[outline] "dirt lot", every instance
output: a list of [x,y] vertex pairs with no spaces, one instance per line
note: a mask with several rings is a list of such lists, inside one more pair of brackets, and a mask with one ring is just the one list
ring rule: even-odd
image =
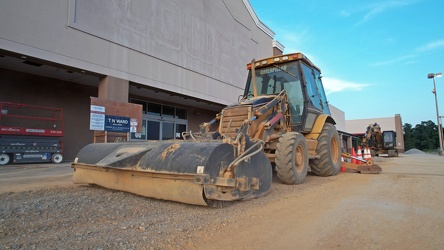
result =
[[262,198],[235,203],[228,208],[214,209],[146,198],[126,193],[108,190],[94,186],[77,186],[70,183],[71,170],[67,164],[57,165],[12,165],[0,167],[0,249],[201,249],[270,249],[440,249],[444,248],[444,156],[416,154],[376,162],[384,169],[379,175],[367,175],[345,172],[333,177],[325,178],[308,175],[305,184],[294,186],[283,185],[275,178],[271,193]]

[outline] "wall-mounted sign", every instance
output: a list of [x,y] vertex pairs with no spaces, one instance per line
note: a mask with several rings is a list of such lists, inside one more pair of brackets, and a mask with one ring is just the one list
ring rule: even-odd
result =
[[90,112],[90,130],[98,130],[102,131],[104,130],[105,122],[105,107],[101,106],[93,105],[91,105]]
[[[142,118],[142,105],[130,103],[119,102],[111,100],[102,99],[94,97],[91,97],[90,122],[90,129],[97,131],[103,131],[124,132],[122,133],[131,132],[141,132],[142,130],[141,122]],[[110,117],[114,117],[110,122],[105,120]],[[123,124],[127,121],[125,120],[129,120],[127,124]],[[125,122],[121,119],[119,118],[123,118]]]
[[138,120],[136,119],[131,118],[131,121],[130,132],[134,133],[138,131],[137,130]]
[[105,131],[116,132],[130,132],[131,123],[130,120],[132,120],[128,117],[113,116],[105,115]]

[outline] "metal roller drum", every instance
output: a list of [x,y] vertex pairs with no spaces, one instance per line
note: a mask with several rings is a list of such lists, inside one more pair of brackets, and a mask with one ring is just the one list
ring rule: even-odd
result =
[[72,165],[74,169],[73,182],[77,184],[94,184],[112,189],[124,191],[148,197],[199,205],[208,205],[215,201],[231,201],[262,196],[269,192],[272,176],[270,162],[258,145],[248,141],[246,147],[245,154],[236,157],[236,147],[231,144],[218,141],[178,141],[169,141],[129,142],[123,143],[96,143],[85,146],[78,154],[75,161]]

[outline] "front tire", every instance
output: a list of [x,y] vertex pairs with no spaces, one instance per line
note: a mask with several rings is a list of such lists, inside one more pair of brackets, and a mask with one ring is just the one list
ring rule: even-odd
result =
[[316,149],[317,156],[320,158],[310,160],[310,165],[312,173],[321,176],[332,176],[337,174],[340,170],[341,158],[340,141],[338,133],[334,125],[329,123],[325,123],[323,128],[318,138],[318,141]]
[[286,184],[302,184],[305,180],[307,174],[308,168],[308,153],[306,141],[303,135],[299,133],[290,133],[290,132],[283,135],[279,140],[276,147],[276,157],[275,162],[277,175],[282,182]]

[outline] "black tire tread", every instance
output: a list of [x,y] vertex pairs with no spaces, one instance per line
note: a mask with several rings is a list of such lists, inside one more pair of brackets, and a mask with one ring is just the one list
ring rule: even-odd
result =
[[277,175],[282,182],[286,184],[301,184],[305,181],[305,177],[307,173],[308,165],[307,161],[304,171],[301,173],[297,173],[294,164],[294,151],[297,147],[296,143],[302,143],[305,149],[306,153],[305,158],[308,162],[308,156],[307,147],[304,136],[299,133],[289,132],[281,137],[278,142],[276,148],[276,156],[275,160],[276,168]]
[[[336,129],[333,124],[325,123],[325,124],[318,138],[318,143],[316,151],[319,158],[310,160],[310,166],[312,173],[321,176],[331,176],[335,175],[339,172],[340,168],[340,160],[336,163],[332,163],[332,156],[330,150],[330,143],[332,137],[336,137],[339,146],[339,137]],[[337,150],[340,152],[340,149]]]

